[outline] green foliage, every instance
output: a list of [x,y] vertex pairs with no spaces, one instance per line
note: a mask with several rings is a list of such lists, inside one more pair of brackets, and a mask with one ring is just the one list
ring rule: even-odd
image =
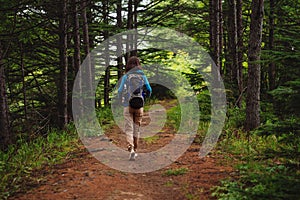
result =
[[143,139],[147,144],[151,144],[154,143],[159,140],[159,136],[158,135],[154,135],[154,136],[143,138]]
[[11,145],[7,152],[0,152],[0,199],[6,198],[10,196],[14,193],[23,190],[22,186],[25,182],[30,183],[37,183],[41,180],[36,180],[31,176],[33,171],[38,169],[46,165],[51,165],[56,164],[62,161],[68,157],[71,152],[75,150],[78,144],[78,140],[74,130],[64,131],[57,131],[53,130],[44,137],[40,136],[33,141],[29,142],[20,138],[19,139],[16,145]]
[[195,92],[200,92],[205,89],[207,89],[206,83],[204,81],[203,77],[197,69],[192,68],[191,67],[190,72],[183,72],[183,75],[185,75],[189,81]]
[[200,120],[203,121],[210,121],[211,117],[211,95],[208,89],[202,91],[197,95],[197,99],[199,104],[200,116]]
[[178,105],[176,106],[175,106],[167,110],[167,120],[166,124],[167,126],[175,128],[177,130],[178,130],[180,125],[181,119],[181,109],[179,105]]
[[212,195],[216,197],[221,200],[238,199],[245,199],[249,200],[262,199],[298,199],[298,190],[300,186],[300,175],[294,175],[293,172],[283,165],[273,165],[267,166],[259,164],[254,167],[250,164],[246,164],[239,167],[240,178],[238,180],[230,179],[222,181],[220,186],[214,187]]
[[[244,133],[242,129],[245,119],[245,106],[244,101],[241,108],[232,108],[228,110],[224,133],[221,137],[220,147],[228,153],[227,157],[232,157],[242,164],[237,168],[243,176],[236,181],[225,181],[220,191],[226,192],[218,197],[222,199],[232,199],[265,198],[268,194],[272,199],[293,198],[294,191],[293,182],[299,187],[297,180],[299,172],[300,132],[300,87],[299,48],[300,44],[299,33],[299,1],[280,0],[275,2],[273,13],[275,22],[274,33],[274,43],[272,49],[268,43],[270,39],[268,33],[271,28],[268,22],[271,12],[268,1],[265,6],[265,23],[263,33],[263,50],[260,63],[262,67],[262,80],[261,117],[262,126],[252,133]],[[60,14],[57,9],[57,4],[52,4],[48,1],[8,1],[0,0],[1,7],[0,18],[0,41],[3,54],[1,62],[5,65],[8,101],[12,130],[19,133],[24,133],[15,145],[10,146],[7,152],[0,152],[1,195],[8,197],[11,192],[20,190],[20,186],[24,177],[29,179],[32,170],[46,164],[56,163],[63,159],[72,149],[76,137],[65,132],[56,132],[46,133],[57,123],[57,95],[59,91],[59,73],[60,69],[58,23]],[[138,26],[151,26],[155,25],[172,28],[189,36],[209,50],[209,1],[181,0],[154,1],[140,1],[138,7]],[[158,76],[163,80],[174,72],[182,73],[189,81],[197,95],[200,111],[200,117],[199,130],[200,134],[205,133],[210,119],[211,106],[210,95],[205,82],[185,52],[176,52],[160,50],[157,46],[138,51],[143,65],[157,63],[154,67],[149,70],[149,75]],[[106,12],[102,12],[104,4],[100,1],[91,1],[87,6],[90,43],[92,47],[103,41],[105,31],[111,35],[126,29],[127,20],[127,2],[122,0],[122,27],[115,26],[116,21],[115,16],[116,1],[108,1],[109,16],[107,22],[102,21]],[[102,129],[109,129],[114,123],[110,107],[97,109],[97,115]],[[167,114],[167,125],[178,130],[181,120],[183,107],[177,106],[169,110]],[[71,88],[75,73],[72,59],[74,51],[74,38],[68,37],[68,55],[69,61],[68,88]],[[244,42],[245,48],[248,44],[250,0],[243,3],[244,37],[239,39]],[[275,80],[276,89],[269,92],[270,82],[269,72],[271,63],[275,63]],[[157,93],[156,97],[175,97],[173,93],[162,87],[154,87]],[[103,99],[104,82],[101,76],[100,85],[97,89],[97,98]],[[116,67],[111,65],[110,85],[116,84]],[[228,90],[228,106],[235,103],[237,95]],[[231,75],[227,66],[222,65],[224,80],[228,80]],[[70,19],[67,31],[71,37],[74,29]],[[227,82],[226,88],[237,89],[236,83]],[[245,64],[247,52],[243,50],[244,56],[244,74],[246,74],[247,64]],[[228,31],[224,25],[224,39],[228,39]],[[224,23],[228,17],[225,9],[224,16]],[[153,142],[156,138],[147,138],[148,142]],[[80,30],[82,34],[82,21],[80,21]],[[185,88],[180,88],[180,92],[186,92]],[[30,142],[33,132],[35,140]],[[48,136],[42,137],[36,136],[44,134]],[[69,15],[74,12],[68,9]],[[84,53],[80,52],[83,59]],[[225,40],[224,46],[228,45]],[[280,164],[269,164],[275,162]]]
[[229,129],[233,128],[237,128],[238,129],[243,127],[244,126],[245,118],[246,120],[245,104],[243,104],[241,108],[236,107],[230,108],[227,111],[227,118],[225,126]]
[[296,80],[286,82],[285,84],[280,86],[274,90],[273,91],[269,92],[272,96],[274,100],[276,114],[282,117],[291,116],[289,115],[293,114],[300,117],[300,104],[299,106],[300,98],[300,79],[296,79]]
[[261,135],[272,135],[272,134],[280,136],[280,135],[287,134],[292,133],[290,134],[299,135],[300,133],[300,125],[299,118],[288,118],[290,119],[282,120],[283,121],[273,120],[267,121],[264,125],[260,126],[255,132],[256,134]]
[[[96,112],[96,115],[102,129],[105,130],[112,127],[113,124],[114,126],[114,118],[111,107],[110,106],[106,106],[102,108],[98,108]],[[123,112],[123,111],[124,110],[120,111]]]
[[183,167],[182,168],[174,169],[169,169],[164,172],[164,175],[167,176],[174,176],[183,175],[187,173],[188,171],[188,169]]
[[[231,164],[233,161],[237,173],[230,178],[222,181],[221,185],[213,188],[213,195],[219,199],[296,199],[298,194],[298,189],[300,185],[300,181],[299,167],[300,163],[299,154],[300,150],[299,146],[300,140],[298,136],[289,131],[279,134],[276,133],[277,130],[275,126],[264,126],[251,133],[246,133],[241,130],[231,127],[227,124],[224,134],[223,134],[219,143],[219,149],[224,152],[224,157],[228,159]],[[295,121],[284,125],[281,129],[284,127],[290,127],[291,124],[296,125]],[[229,120],[228,123],[235,124]],[[270,128],[268,131],[266,127]]]

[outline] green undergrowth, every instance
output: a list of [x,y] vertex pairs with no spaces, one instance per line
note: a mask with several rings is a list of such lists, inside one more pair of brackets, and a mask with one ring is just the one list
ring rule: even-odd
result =
[[[260,199],[299,199],[300,177],[300,139],[298,134],[298,130],[294,129],[296,123],[292,122],[288,131],[285,123],[283,127],[281,123],[271,125],[263,125],[255,131],[248,133],[244,132],[241,128],[233,128],[233,124],[238,126],[239,122],[234,120],[243,118],[244,114],[234,111],[236,115],[231,119],[235,121],[228,121],[220,138],[217,149],[226,159],[228,164],[233,165],[235,170],[230,178],[223,180],[220,185],[212,189],[212,195],[218,199],[222,200],[237,199],[245,199],[249,200]],[[227,165],[224,161],[223,164]]]
[[177,130],[179,129],[181,117],[181,109],[179,105],[178,105],[174,107],[173,107],[168,110],[167,111],[167,120],[166,125],[169,127],[171,127]]
[[153,135],[155,136],[146,137],[142,139],[148,144],[152,144],[156,142],[160,139],[158,135]]
[[166,176],[174,176],[183,175],[187,173],[188,171],[188,169],[183,167],[184,168],[173,169],[169,169],[165,171],[163,175]]
[[36,170],[40,169],[46,165],[52,165],[60,163],[68,157],[72,156],[72,152],[78,148],[79,143],[77,135],[75,132],[73,127],[69,127],[67,131],[58,131],[54,130],[50,131],[46,136],[39,136],[35,139],[31,141],[27,141],[21,137],[19,139],[15,145],[11,145],[6,152],[0,152],[0,199],[6,199],[15,193],[25,190],[24,185],[37,184],[40,180],[37,178],[32,177],[32,173]]
[[[198,115],[194,115],[193,112],[199,112],[198,108],[194,108],[191,104],[183,104],[181,105],[177,105],[167,110],[167,120],[166,125],[170,127],[172,127],[176,130],[178,130],[180,126],[189,127],[189,128],[184,128],[184,130],[189,130],[190,127],[190,126],[196,124],[194,123],[198,123],[198,130],[202,131],[206,131],[209,125],[210,121],[210,115],[206,111],[204,112],[201,111],[201,107],[199,108],[200,110],[199,116],[200,121],[195,121],[197,120],[191,117],[195,117]],[[183,117],[182,114],[186,114]],[[188,124],[189,122],[188,121],[193,124]]]
[[[16,143],[16,144],[10,146],[6,152],[0,152],[0,199],[6,199],[16,193],[24,190],[24,185],[33,185],[38,184],[41,180],[32,176],[33,172],[43,168],[46,165],[50,166],[61,163],[67,158],[73,156],[72,152],[77,151],[80,144],[74,125],[69,125],[65,131],[51,130],[44,136],[40,135],[35,138],[30,140],[27,138],[20,136]],[[104,107],[97,110],[96,113],[100,125],[103,130],[111,128],[114,124],[113,116],[110,107]],[[93,130],[90,134],[94,134]]]
[[[109,129],[110,128],[115,125],[114,118],[111,107],[109,106],[105,106],[107,107],[99,108],[96,112],[97,118],[102,129],[105,130]],[[123,113],[123,109],[120,113],[122,114]]]

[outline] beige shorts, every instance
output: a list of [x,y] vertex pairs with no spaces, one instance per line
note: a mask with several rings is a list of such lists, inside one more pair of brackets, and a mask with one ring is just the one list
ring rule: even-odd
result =
[[140,136],[140,126],[142,121],[143,113],[143,108],[138,109],[134,109],[129,107],[126,107],[125,106],[123,115],[124,113],[125,126],[125,130],[127,141],[130,145],[134,146],[134,138],[135,136],[137,140]]

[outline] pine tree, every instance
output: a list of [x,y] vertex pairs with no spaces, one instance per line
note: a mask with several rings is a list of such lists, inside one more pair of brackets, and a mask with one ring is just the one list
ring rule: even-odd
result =
[[264,0],[253,0],[251,8],[252,12],[251,15],[249,47],[248,54],[249,63],[248,76],[247,89],[246,112],[246,116],[245,129],[248,131],[252,130],[256,128],[260,125],[260,101],[261,73],[260,58],[262,37],[262,33],[264,10]]

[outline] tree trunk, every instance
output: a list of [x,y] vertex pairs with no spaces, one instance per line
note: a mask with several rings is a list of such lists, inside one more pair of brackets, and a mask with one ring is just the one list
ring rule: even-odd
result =
[[[104,105],[107,106],[109,105],[109,99],[110,81],[110,75],[109,58],[109,44],[110,43],[106,42],[106,47],[105,52],[106,50],[105,57],[105,65],[106,67],[104,81]],[[108,7],[108,0],[104,0],[103,5],[103,19],[105,24],[108,25],[108,16],[109,12]],[[104,40],[108,39],[109,35],[109,32],[106,28],[104,31]]]
[[219,42],[218,49],[219,47],[219,64],[220,74],[223,74],[222,66],[222,62],[223,46],[223,5],[222,0],[219,0],[219,4],[218,8],[219,8],[218,12],[219,18],[219,24],[218,28],[219,28],[218,34]]
[[223,4],[220,3],[220,0],[210,0],[210,42],[211,54],[214,61],[218,70],[220,71],[221,67],[221,63],[220,62],[221,58],[220,57],[221,50],[220,43],[221,45],[220,38],[220,29],[221,31],[220,25],[221,27],[220,14],[221,8],[219,7]]
[[133,27],[133,0],[128,0],[128,13],[126,14],[128,14],[127,18],[128,16],[127,23],[127,27],[128,29],[132,29]]
[[[237,47],[238,61],[237,76],[237,80],[239,91],[239,96],[241,97],[242,94],[244,90],[243,81],[243,28],[242,9],[243,4],[242,0],[236,0],[236,9],[237,27]],[[237,102],[238,107],[241,107],[242,99],[242,98],[239,98]]]
[[214,39],[213,35],[215,32],[214,27],[215,29],[214,21],[215,23],[214,18],[214,0],[209,0],[209,36],[210,52],[212,57],[213,55],[213,48],[214,48],[213,44],[215,43],[214,41],[215,37]]
[[[76,0],[72,0],[73,12],[73,23],[74,29],[73,29],[74,47],[74,69],[75,73],[78,73],[80,69],[81,62],[80,45],[80,37],[79,26],[78,11],[76,3],[77,3]],[[81,89],[81,77],[80,80],[80,91],[78,92],[82,92]],[[78,76],[80,77],[80,73]]]
[[22,88],[23,96],[24,112],[24,119],[27,120],[27,113],[28,115],[27,108],[28,105],[27,101],[27,97],[26,84],[25,77],[24,58],[24,54],[23,45],[24,44],[20,43],[21,59],[21,63],[22,79]]
[[137,25],[138,21],[138,12],[137,12],[139,4],[139,0],[133,0],[133,6],[134,4],[133,13],[132,19],[133,23],[132,27],[135,29],[132,39],[132,56],[138,56],[138,49],[137,44],[138,38],[137,29],[136,31],[138,24]]
[[94,100],[95,97],[94,92],[94,66],[92,65],[92,61],[90,55],[90,45],[89,30],[87,12],[88,4],[86,3],[90,1],[81,1],[81,13],[83,24],[82,29],[83,27],[83,40],[84,52],[86,57],[84,63],[84,67],[82,70],[82,81],[83,91],[84,103],[85,114],[89,115],[89,113],[93,110],[92,108],[95,103]]
[[[269,25],[269,50],[272,51],[274,47],[274,13],[275,5],[274,1],[276,0],[270,0],[270,8]],[[274,90],[276,86],[275,85],[275,81],[276,67],[274,62],[271,62],[269,65],[269,70],[268,74],[269,78],[269,90]]]
[[67,51],[67,0],[61,0],[60,3],[60,8],[61,10],[59,22],[59,44],[60,50],[59,48],[60,62],[60,72],[58,100],[58,110],[59,114],[58,118],[59,122],[59,128],[64,129],[68,122],[68,113],[67,109],[68,97],[68,83],[67,85],[68,77],[68,72]]
[[261,47],[262,35],[263,19],[264,13],[264,0],[253,0],[251,7],[252,12],[251,14],[250,31],[250,35],[248,55],[248,60],[249,58],[248,65],[249,66],[248,73],[247,91],[246,110],[246,118],[245,129],[248,131],[252,130],[258,127],[260,123],[260,117],[259,113],[260,109],[260,91],[261,67],[259,62],[260,60]]
[[105,63],[106,67],[104,81],[104,105],[107,106],[109,105],[109,97],[110,87],[109,89],[110,81],[110,68],[108,64],[106,63],[108,63],[107,59],[105,59]]
[[82,17],[83,25],[83,42],[85,55],[88,55],[90,51],[89,33],[89,32],[87,16],[87,12],[86,11],[87,5],[85,0],[84,0],[82,1],[81,2]]
[[[128,30],[133,29],[133,0],[128,0],[128,5],[127,22],[127,28]],[[133,34],[129,34],[127,35],[126,50],[126,63],[128,59],[132,56],[133,44]]]
[[[121,37],[117,37],[117,51],[118,59],[117,57],[118,73],[118,81],[122,76],[123,67],[122,52],[122,39]],[[122,0],[118,0],[117,3],[117,28],[120,29],[122,28]]]
[[228,58],[229,64],[226,66],[229,66],[229,74],[230,78],[229,79],[232,84],[232,89],[234,93],[234,95],[236,99],[236,104],[239,108],[241,106],[242,98],[240,98],[242,94],[243,89],[242,78],[242,48],[243,44],[242,35],[242,24],[241,20],[242,16],[241,10],[241,0],[228,0],[228,18],[227,22],[228,26]]
[[[78,94],[72,94],[81,97],[82,95],[82,73],[80,70],[81,61],[80,46],[80,39],[79,24],[79,20],[78,13],[79,15],[78,9],[77,0],[72,0],[72,4],[73,18],[73,28],[74,48],[74,71],[76,75],[76,77],[78,81],[78,85],[76,85],[77,93]],[[76,96],[77,105],[80,107],[76,108],[81,110],[79,112],[82,116],[83,112],[83,105],[82,98],[77,98]]]
[[6,84],[6,80],[4,70],[3,56],[2,45],[0,41],[0,148],[1,150],[5,150],[12,141],[11,134],[9,128],[9,112],[7,103]]
[[236,12],[237,14],[236,4],[236,0],[228,0],[228,45],[229,63],[230,67],[229,71],[230,75],[230,82],[234,83],[233,86],[237,85],[236,81],[237,79],[238,58],[237,51],[237,39],[238,41],[237,32],[237,17]]

